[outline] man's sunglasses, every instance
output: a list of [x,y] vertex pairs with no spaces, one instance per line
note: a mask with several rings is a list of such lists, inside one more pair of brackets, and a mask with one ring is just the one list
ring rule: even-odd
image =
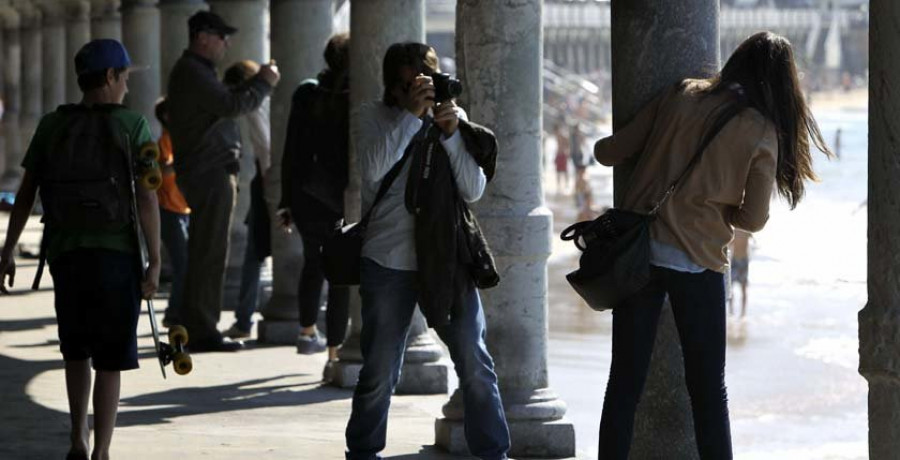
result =
[[227,41],[229,36],[223,32],[219,30],[215,29],[204,29],[199,31],[200,32],[218,36],[222,41]]

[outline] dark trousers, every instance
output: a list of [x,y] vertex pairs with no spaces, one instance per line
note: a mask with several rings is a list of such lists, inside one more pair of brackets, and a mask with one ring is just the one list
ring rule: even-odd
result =
[[[309,327],[317,323],[323,286],[325,279],[322,265],[321,252],[325,237],[334,227],[334,222],[304,222],[298,224],[298,229],[301,235],[304,249],[304,264],[300,280],[298,295],[299,299],[299,314],[301,327]],[[327,345],[331,347],[339,346],[343,343],[347,331],[349,316],[349,287],[329,287],[326,315],[326,327]]]
[[[385,446],[389,407],[393,391],[399,381],[408,334],[417,299],[417,273],[413,271],[395,270],[384,267],[365,257],[362,261],[360,293],[362,302],[361,350],[363,357],[363,364],[354,392],[351,415],[346,430],[347,451],[346,460],[376,460]],[[467,445],[472,455],[485,460],[503,460],[510,447],[510,439],[492,358],[485,345],[486,323],[478,291],[472,285],[465,294],[466,303],[449,324],[439,326],[434,329],[448,348],[463,392],[464,414],[464,428]]]
[[256,225],[253,224],[254,214],[258,212],[266,212],[266,209],[255,209],[251,202],[248,220],[249,221],[246,246],[242,265],[238,304],[235,309],[236,327],[242,331],[249,332],[253,324],[252,317],[257,308],[261,279],[261,273],[262,263],[258,255],[256,239]]
[[627,460],[632,439],[635,410],[645,383],[659,318],[666,294],[669,296],[682,347],[687,388],[690,396],[698,450],[702,459],[726,460],[732,458],[731,435],[724,378],[725,364],[725,296],[724,275],[710,270],[696,274],[686,273],[652,266],[652,276],[649,285],[613,311],[613,334],[611,371],[604,402],[600,428],[599,459]]
[[192,211],[189,226],[188,259],[181,311],[183,325],[187,328],[193,343],[220,341],[221,335],[217,328],[223,302],[225,273],[229,244],[232,214],[236,203],[237,183],[236,175],[228,173],[223,167],[187,177],[177,176],[177,183]]
[[189,220],[189,214],[182,214],[173,212],[160,208],[160,235],[172,266],[172,285],[167,308],[165,312],[165,318],[174,323],[180,323],[180,303],[183,299],[183,290],[187,265],[187,247]]

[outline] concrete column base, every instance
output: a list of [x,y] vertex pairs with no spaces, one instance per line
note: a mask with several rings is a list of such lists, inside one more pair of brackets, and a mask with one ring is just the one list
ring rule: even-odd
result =
[[[449,366],[441,360],[444,353],[429,332],[423,316],[417,309],[411,322],[404,354],[404,362],[401,372],[400,380],[395,389],[395,394],[447,394],[449,390]],[[352,331],[342,348],[340,354],[340,360],[333,368],[332,385],[342,388],[351,388],[356,385],[363,360],[360,345],[360,331]],[[354,316],[353,320],[361,322],[361,318]]]
[[257,331],[258,341],[264,343],[274,345],[295,345],[297,340],[298,333],[300,326],[298,320],[262,320],[257,325]]
[[[418,395],[435,394],[448,394],[449,378],[449,366],[444,363],[423,363],[421,364],[406,364],[402,367],[400,380],[395,390],[396,394]],[[326,380],[330,380],[331,385],[345,389],[353,388],[357,383],[362,366],[362,362],[346,362],[340,361],[330,369],[330,374],[326,376]]]
[[326,381],[329,381],[331,385],[339,388],[346,389],[355,388],[362,365],[360,362],[348,362],[340,361],[326,371],[329,373],[324,376]]
[[[512,446],[509,455],[513,457],[542,458],[567,458],[575,456],[575,440],[574,425],[564,418],[567,408],[566,404],[549,388],[533,390],[501,390],[501,396],[504,401],[504,410],[509,428]],[[444,417],[437,420],[435,425],[436,445],[454,454],[468,454],[463,424],[465,409],[461,391],[457,389],[442,409]]]
[[[551,421],[509,421],[509,428],[512,441],[512,447],[509,455],[515,458],[526,456],[532,458],[545,458],[550,459],[571,458],[575,456],[575,436],[574,425],[566,419]],[[468,449],[465,436],[463,421],[441,418],[436,421],[435,428],[435,445],[455,455],[471,455]]]

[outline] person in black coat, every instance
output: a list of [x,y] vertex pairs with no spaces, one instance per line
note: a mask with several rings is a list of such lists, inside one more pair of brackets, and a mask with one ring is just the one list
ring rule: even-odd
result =
[[349,288],[329,286],[326,325],[327,340],[321,338],[316,327],[324,278],[321,259],[321,249],[325,239],[343,217],[344,203],[343,194],[348,181],[349,115],[349,34],[337,34],[329,40],[323,55],[328,66],[316,79],[306,80],[299,85],[293,96],[282,164],[282,195],[279,211],[283,226],[289,229],[293,222],[300,233],[304,247],[304,266],[300,281],[299,296],[300,330],[297,341],[298,353],[311,354],[328,349],[330,363],[337,359],[337,351],[346,336],[348,318]]

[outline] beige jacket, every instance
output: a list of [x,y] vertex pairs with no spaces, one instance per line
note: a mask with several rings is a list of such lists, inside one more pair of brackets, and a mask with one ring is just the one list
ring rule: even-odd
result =
[[[717,272],[724,272],[728,264],[726,248],[733,237],[733,226],[752,232],[760,231],[768,219],[769,204],[774,187],[778,145],[775,125],[753,109],[746,109],[728,122],[708,146],[701,160],[683,180],[675,192],[663,206],[651,227],[651,237],[655,240],[681,249],[696,263]],[[611,136],[598,141],[595,146],[595,158],[606,166],[620,165],[636,156],[637,161],[633,175],[623,197],[622,208],[647,214],[670,185],[684,170],[695,153],[706,125],[706,116],[724,101],[723,96],[705,96],[699,92],[710,85],[706,80],[686,80],[684,86],[676,85],[655,98],[626,126]]]

